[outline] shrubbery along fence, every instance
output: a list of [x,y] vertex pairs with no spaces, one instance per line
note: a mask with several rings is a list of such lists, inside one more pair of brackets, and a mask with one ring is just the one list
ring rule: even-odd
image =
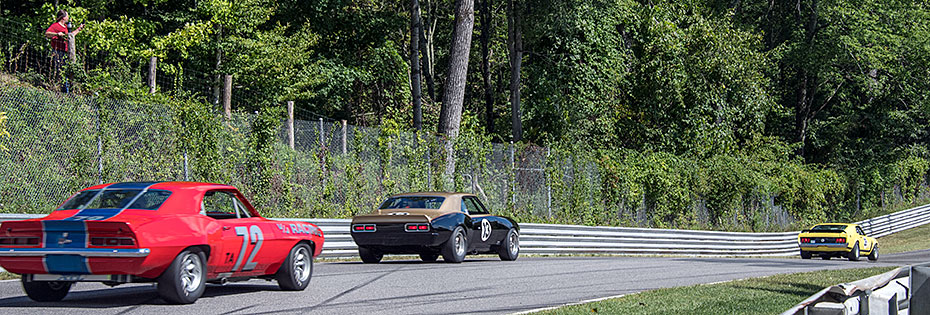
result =
[[[462,135],[455,139],[455,173],[446,177],[443,138],[409,132],[391,121],[377,129],[347,125],[299,109],[295,123],[295,149],[288,148],[284,122],[284,103],[257,114],[237,112],[227,119],[217,107],[215,76],[180,69],[158,70],[151,81],[146,59],[121,65],[98,63],[80,54],[70,73],[81,94],[63,95],[18,85],[39,86],[54,90],[57,78],[48,71],[43,39],[31,31],[13,27],[0,36],[0,61],[4,70],[0,76],[0,112],[5,112],[8,137],[0,136],[0,176],[0,212],[47,212],[76,190],[101,182],[144,180],[187,180],[229,183],[242,189],[267,216],[342,218],[370,210],[388,194],[417,190],[454,190],[478,193],[495,211],[526,222],[765,231],[789,229],[824,220],[851,221],[888,212],[893,205],[927,197],[926,178],[930,164],[917,153],[890,165],[841,173],[790,159],[791,149],[759,139],[754,152],[730,152],[709,156],[693,156],[599,148],[568,141],[544,148],[523,144],[494,144],[478,130],[473,118],[466,115]],[[232,108],[270,97],[250,95],[246,86],[232,89]],[[107,97],[90,96],[104,86]],[[149,95],[148,82],[155,82],[156,95]]]

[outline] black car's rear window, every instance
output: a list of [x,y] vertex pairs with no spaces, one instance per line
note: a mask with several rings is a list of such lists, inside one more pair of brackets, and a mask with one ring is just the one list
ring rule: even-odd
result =
[[427,196],[405,196],[401,197],[393,197],[388,199],[381,204],[380,209],[402,209],[406,208],[423,209],[439,209],[444,201],[445,197]]
[[[112,190],[96,190],[82,191],[70,199],[56,210],[89,209],[120,209],[124,208],[148,210],[157,210],[171,194],[171,191],[159,190],[149,190],[140,196],[137,196],[143,191],[138,189],[116,189]],[[126,206],[132,201],[132,205]]]
[[818,231],[835,232],[844,231],[846,227],[846,225],[817,225],[812,228],[811,231]]

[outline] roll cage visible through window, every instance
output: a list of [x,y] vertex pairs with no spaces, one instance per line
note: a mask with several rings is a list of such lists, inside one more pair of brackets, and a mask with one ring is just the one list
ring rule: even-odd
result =
[[209,217],[216,219],[231,219],[248,218],[252,216],[247,207],[240,201],[238,196],[230,191],[218,190],[212,190],[205,193],[201,203],[201,209],[200,213]]
[[480,201],[476,197],[470,196],[465,196],[462,200],[462,208],[465,213],[470,215],[481,214],[489,214],[489,212]]

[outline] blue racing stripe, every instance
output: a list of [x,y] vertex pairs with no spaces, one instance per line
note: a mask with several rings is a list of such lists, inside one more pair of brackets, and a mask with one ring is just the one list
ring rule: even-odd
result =
[[143,189],[158,183],[156,180],[152,182],[131,182],[115,183],[110,185],[105,188],[107,189]]
[[44,238],[45,240],[44,247],[49,248],[86,248],[87,234],[85,223],[82,221],[75,221],[58,220],[54,221],[42,221],[44,230]]
[[105,220],[114,216],[115,216],[121,212],[121,209],[109,208],[104,209],[85,209],[80,211],[71,217],[65,218],[64,220],[74,221],[95,220]]
[[46,255],[45,259],[45,263],[48,273],[53,274],[91,274],[87,263],[86,258],[78,255],[61,255],[53,254],[51,255]]

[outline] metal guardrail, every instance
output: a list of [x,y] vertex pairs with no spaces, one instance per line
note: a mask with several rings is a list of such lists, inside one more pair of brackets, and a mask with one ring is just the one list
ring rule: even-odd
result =
[[786,311],[782,315],[864,315],[930,314],[930,263],[926,263],[897,268],[889,272],[853,282],[828,287]]
[[[759,233],[658,229],[615,227],[599,227],[568,225],[525,223],[521,225],[520,247],[524,254],[588,254],[677,255],[725,256],[794,256],[799,254],[797,240],[798,232]],[[867,234],[876,237],[884,236],[925,224],[930,223],[930,204],[857,222]],[[324,233],[326,239],[321,257],[357,257],[357,248],[349,232],[350,219],[286,219],[315,223]],[[0,221],[41,217],[43,215],[0,214]]]

